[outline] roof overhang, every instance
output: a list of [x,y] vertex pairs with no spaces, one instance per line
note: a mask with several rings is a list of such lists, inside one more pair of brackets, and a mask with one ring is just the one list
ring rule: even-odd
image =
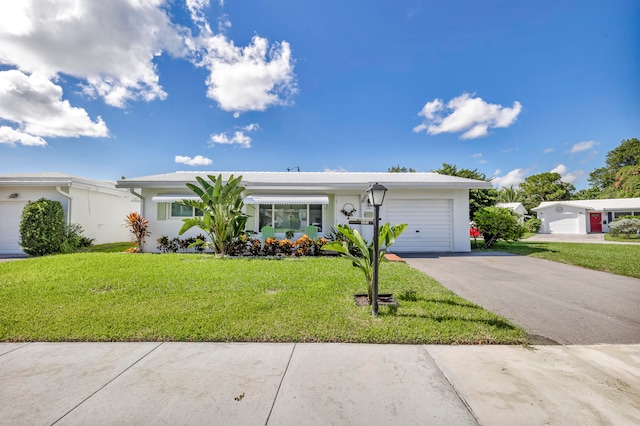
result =
[[287,204],[295,205],[314,204],[318,204],[325,205],[329,204],[329,200],[327,196],[293,195],[289,196],[279,195],[263,195],[253,194],[244,199],[244,204],[280,204],[278,205]]
[[157,203],[178,202],[184,200],[198,200],[200,199],[197,195],[193,194],[159,194],[152,197],[152,201]]

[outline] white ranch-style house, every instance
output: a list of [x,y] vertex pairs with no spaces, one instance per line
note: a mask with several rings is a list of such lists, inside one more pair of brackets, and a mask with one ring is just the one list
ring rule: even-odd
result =
[[[372,184],[379,183],[388,188],[380,213],[381,221],[393,224],[407,223],[408,227],[391,249],[396,252],[470,252],[469,227],[469,189],[491,189],[489,182],[431,173],[316,172],[179,172],[119,180],[116,187],[129,189],[142,200],[142,213],[148,221],[153,236],[146,240],[145,251],[158,251],[155,240],[160,236],[177,237],[184,219],[199,213],[179,202],[184,199],[197,198],[186,186],[187,182],[196,183],[196,176],[204,177],[222,175],[225,182],[231,176],[242,176],[242,185],[246,187],[244,195],[245,211],[250,216],[246,228],[260,236],[260,230],[267,225],[274,226],[277,238],[284,238],[287,230],[294,229],[294,238],[301,236],[308,225],[315,225],[320,231],[320,236],[335,224],[348,224],[350,217],[373,218],[373,207],[368,205],[366,190]],[[352,225],[368,239],[372,237],[372,225]],[[182,237],[199,235],[201,230],[193,228]]]
[[622,198],[618,199],[576,200],[565,201],[543,202],[537,207],[533,209],[542,223],[539,233],[560,234],[581,234],[609,232],[608,224],[619,217],[631,215],[640,217],[640,198]]
[[126,213],[140,210],[140,200],[125,190],[115,188],[115,182],[100,181],[54,172],[50,173],[20,174],[8,174],[0,175],[0,255],[24,255],[19,243],[21,214],[27,202],[45,198],[58,201],[62,204],[67,224],[77,223],[81,225],[85,236],[94,239],[97,244],[130,240],[129,230],[124,227]]

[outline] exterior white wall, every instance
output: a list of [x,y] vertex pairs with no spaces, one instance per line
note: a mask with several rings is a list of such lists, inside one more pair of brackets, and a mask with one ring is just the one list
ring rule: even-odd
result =
[[126,241],[130,240],[130,231],[125,226],[125,219],[127,214],[133,211],[140,211],[140,201],[126,190],[118,190],[118,192],[103,191],[72,186],[68,188],[60,188],[64,191],[66,189],[71,197],[71,210],[69,218],[70,223],[79,223],[83,228],[85,236],[95,239],[94,244]]
[[170,193],[188,193],[186,186],[184,191],[179,191],[168,189],[143,189],[141,193],[145,201],[143,215],[148,221],[151,234],[146,240],[143,249],[146,252],[159,252],[157,245],[157,239],[164,235],[171,239],[176,237],[183,238],[195,237],[200,234],[206,234],[200,229],[194,227],[181,236],[177,235],[183,224],[183,218],[172,218],[170,215],[170,203],[161,203],[153,202],[151,198],[159,194]]
[[564,205],[563,204],[561,213],[556,211],[556,206],[552,206],[538,211],[537,216],[541,221],[540,233],[551,233],[552,223],[556,221],[567,220],[567,216],[577,215],[578,216],[572,219],[572,231],[565,233],[578,234],[587,234],[587,224],[588,218],[584,208]]
[[[131,211],[139,211],[140,202],[131,202],[135,198],[127,190],[96,190],[79,186],[61,186],[61,191],[68,194],[71,198],[59,193],[54,186],[18,186],[0,186],[0,200],[5,200],[24,203],[36,201],[41,198],[58,201],[62,204],[66,223],[77,223],[81,225],[85,236],[95,239],[96,244],[129,240],[129,231],[124,228],[125,215]],[[8,198],[10,194],[18,194],[16,198]],[[19,218],[14,222],[19,224]],[[15,233],[19,236],[19,230]],[[17,253],[23,253],[21,249]]]
[[[396,188],[390,188],[386,194],[385,201],[394,199],[451,200],[452,210],[452,252],[469,252],[471,248],[469,234],[469,191],[465,189],[444,189],[416,190]],[[170,238],[178,237],[178,232],[183,224],[182,218],[170,218],[169,203],[155,203],[151,198],[159,194],[182,192],[169,189],[154,189],[148,188],[141,191],[145,199],[144,216],[149,222],[149,228],[152,234],[148,239],[144,247],[144,251],[151,252],[158,252],[156,239],[164,235]],[[372,216],[373,208],[367,206],[364,192],[358,193],[351,191],[333,191],[326,194],[329,198],[329,204],[325,210],[323,230],[327,230],[332,226],[339,223],[348,224],[348,218],[341,211],[345,203],[351,203],[356,209],[354,217]],[[366,239],[372,238],[373,232],[373,225],[351,225],[359,230]],[[193,237],[204,232],[198,228],[192,228],[179,238]],[[383,203],[380,213],[381,221],[385,221],[385,207]],[[158,205],[164,212],[158,212]]]

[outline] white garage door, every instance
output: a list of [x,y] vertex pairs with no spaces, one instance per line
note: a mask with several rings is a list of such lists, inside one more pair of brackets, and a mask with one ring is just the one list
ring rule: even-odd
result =
[[553,220],[549,222],[549,232],[552,234],[578,234],[578,214],[563,214],[561,218]]
[[22,254],[23,252],[19,244],[20,234],[19,230],[21,213],[26,204],[23,202],[0,202],[0,254]]
[[395,252],[450,252],[452,248],[452,225],[451,200],[390,200],[385,203],[385,215],[381,217],[381,222],[388,222],[392,224],[407,223],[408,227],[391,248],[390,251]]

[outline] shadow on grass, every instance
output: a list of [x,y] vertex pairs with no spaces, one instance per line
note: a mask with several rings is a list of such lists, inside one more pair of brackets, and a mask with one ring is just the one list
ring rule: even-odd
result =
[[547,243],[535,242],[525,242],[509,243],[501,241],[495,244],[490,248],[486,249],[481,246],[480,248],[471,250],[474,252],[505,252],[520,255],[528,255],[536,253],[547,252],[554,253],[558,251],[551,249]]
[[482,319],[464,318],[452,316],[421,314],[401,313],[396,310],[398,309],[391,309],[386,312],[382,311],[378,313],[381,316],[390,316],[410,318],[416,318],[438,322],[444,322],[457,321],[468,322],[483,323],[494,328],[504,330],[517,330],[518,328],[503,320],[497,319]]

